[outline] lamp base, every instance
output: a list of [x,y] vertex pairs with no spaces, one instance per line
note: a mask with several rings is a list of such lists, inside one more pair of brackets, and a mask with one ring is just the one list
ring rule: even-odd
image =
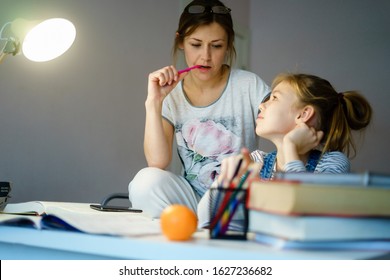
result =
[[0,211],[3,211],[8,202],[8,198],[10,198],[10,196],[9,194],[11,190],[11,183],[9,182],[0,182]]

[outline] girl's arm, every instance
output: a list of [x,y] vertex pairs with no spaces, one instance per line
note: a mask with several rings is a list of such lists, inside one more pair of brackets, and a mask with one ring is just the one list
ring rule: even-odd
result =
[[347,156],[343,153],[338,151],[331,151],[333,152],[328,152],[323,155],[317,165],[315,171],[317,173],[346,173],[350,172],[350,161]]
[[[346,173],[350,172],[350,162],[346,155],[341,152],[337,151],[329,152],[323,154],[315,169],[313,173],[330,173],[335,174],[342,173]],[[284,172],[305,172],[307,171],[303,162],[299,160],[296,161],[292,161],[284,165]]]

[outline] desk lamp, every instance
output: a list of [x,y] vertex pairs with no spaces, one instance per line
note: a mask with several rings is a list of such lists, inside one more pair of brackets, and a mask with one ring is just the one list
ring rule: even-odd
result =
[[17,19],[11,22],[7,22],[0,30],[0,62],[4,59],[6,55],[12,54],[14,56],[20,53],[21,48],[24,55],[31,61],[40,62],[51,60],[61,55],[69,49],[75,40],[76,34],[76,30],[73,24],[68,20],[61,18],[54,18],[39,22],[33,22],[21,19]]
[[[74,25],[68,20],[60,18],[52,18],[39,23],[35,22],[31,22],[21,19],[17,19],[12,22],[7,22],[0,30],[0,64],[5,57],[6,56],[11,54],[14,56],[20,53],[21,46],[24,55],[29,59],[36,62],[41,62],[51,60],[61,55],[69,49],[75,40],[76,32]],[[3,210],[7,203],[11,189],[9,182],[0,182],[0,211]]]

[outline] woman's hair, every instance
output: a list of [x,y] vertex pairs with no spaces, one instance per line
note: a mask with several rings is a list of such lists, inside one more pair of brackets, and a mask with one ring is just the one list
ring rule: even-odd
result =
[[368,126],[371,120],[372,114],[372,108],[366,98],[357,91],[353,91],[337,92],[328,81],[317,76],[305,74],[280,74],[273,80],[272,88],[276,88],[276,85],[284,81],[288,82],[294,89],[300,101],[300,105],[312,105],[315,109],[317,118],[315,128],[324,132],[324,136],[322,141],[323,147],[322,152],[331,151],[340,151],[345,153],[349,156],[352,149],[353,154],[352,157],[356,155],[356,147],[352,135],[352,130],[362,130]]
[[[225,31],[228,39],[227,46],[228,53],[227,62],[231,66],[236,56],[236,51],[234,46],[234,42],[235,34],[233,27],[233,21],[230,13],[230,9],[225,6],[221,1],[217,0],[194,0],[187,5],[182,13],[180,18],[176,35],[173,48],[173,55],[175,63],[177,59],[177,54],[179,47],[183,42],[185,38],[193,33],[198,27],[211,24],[215,22],[219,24]],[[201,6],[205,7],[205,11],[201,13],[192,13],[191,8],[191,7],[195,6]],[[217,7],[219,6],[225,7],[224,13],[212,12],[212,7]]]

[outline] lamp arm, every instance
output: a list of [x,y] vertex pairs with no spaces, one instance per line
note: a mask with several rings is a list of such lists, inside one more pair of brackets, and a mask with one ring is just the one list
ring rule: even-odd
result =
[[1,63],[7,54],[0,51],[0,63]]
[[12,24],[12,22],[6,22],[2,27],[0,31],[0,39],[4,39],[2,36],[3,32],[7,26]]
[[7,26],[12,24],[12,22],[8,22],[4,24],[0,31],[0,41],[5,41],[5,43],[1,50],[0,51],[0,64],[7,54],[11,54],[14,56],[19,53],[20,49],[20,41],[15,38],[11,36],[7,37],[3,37],[3,33]]

